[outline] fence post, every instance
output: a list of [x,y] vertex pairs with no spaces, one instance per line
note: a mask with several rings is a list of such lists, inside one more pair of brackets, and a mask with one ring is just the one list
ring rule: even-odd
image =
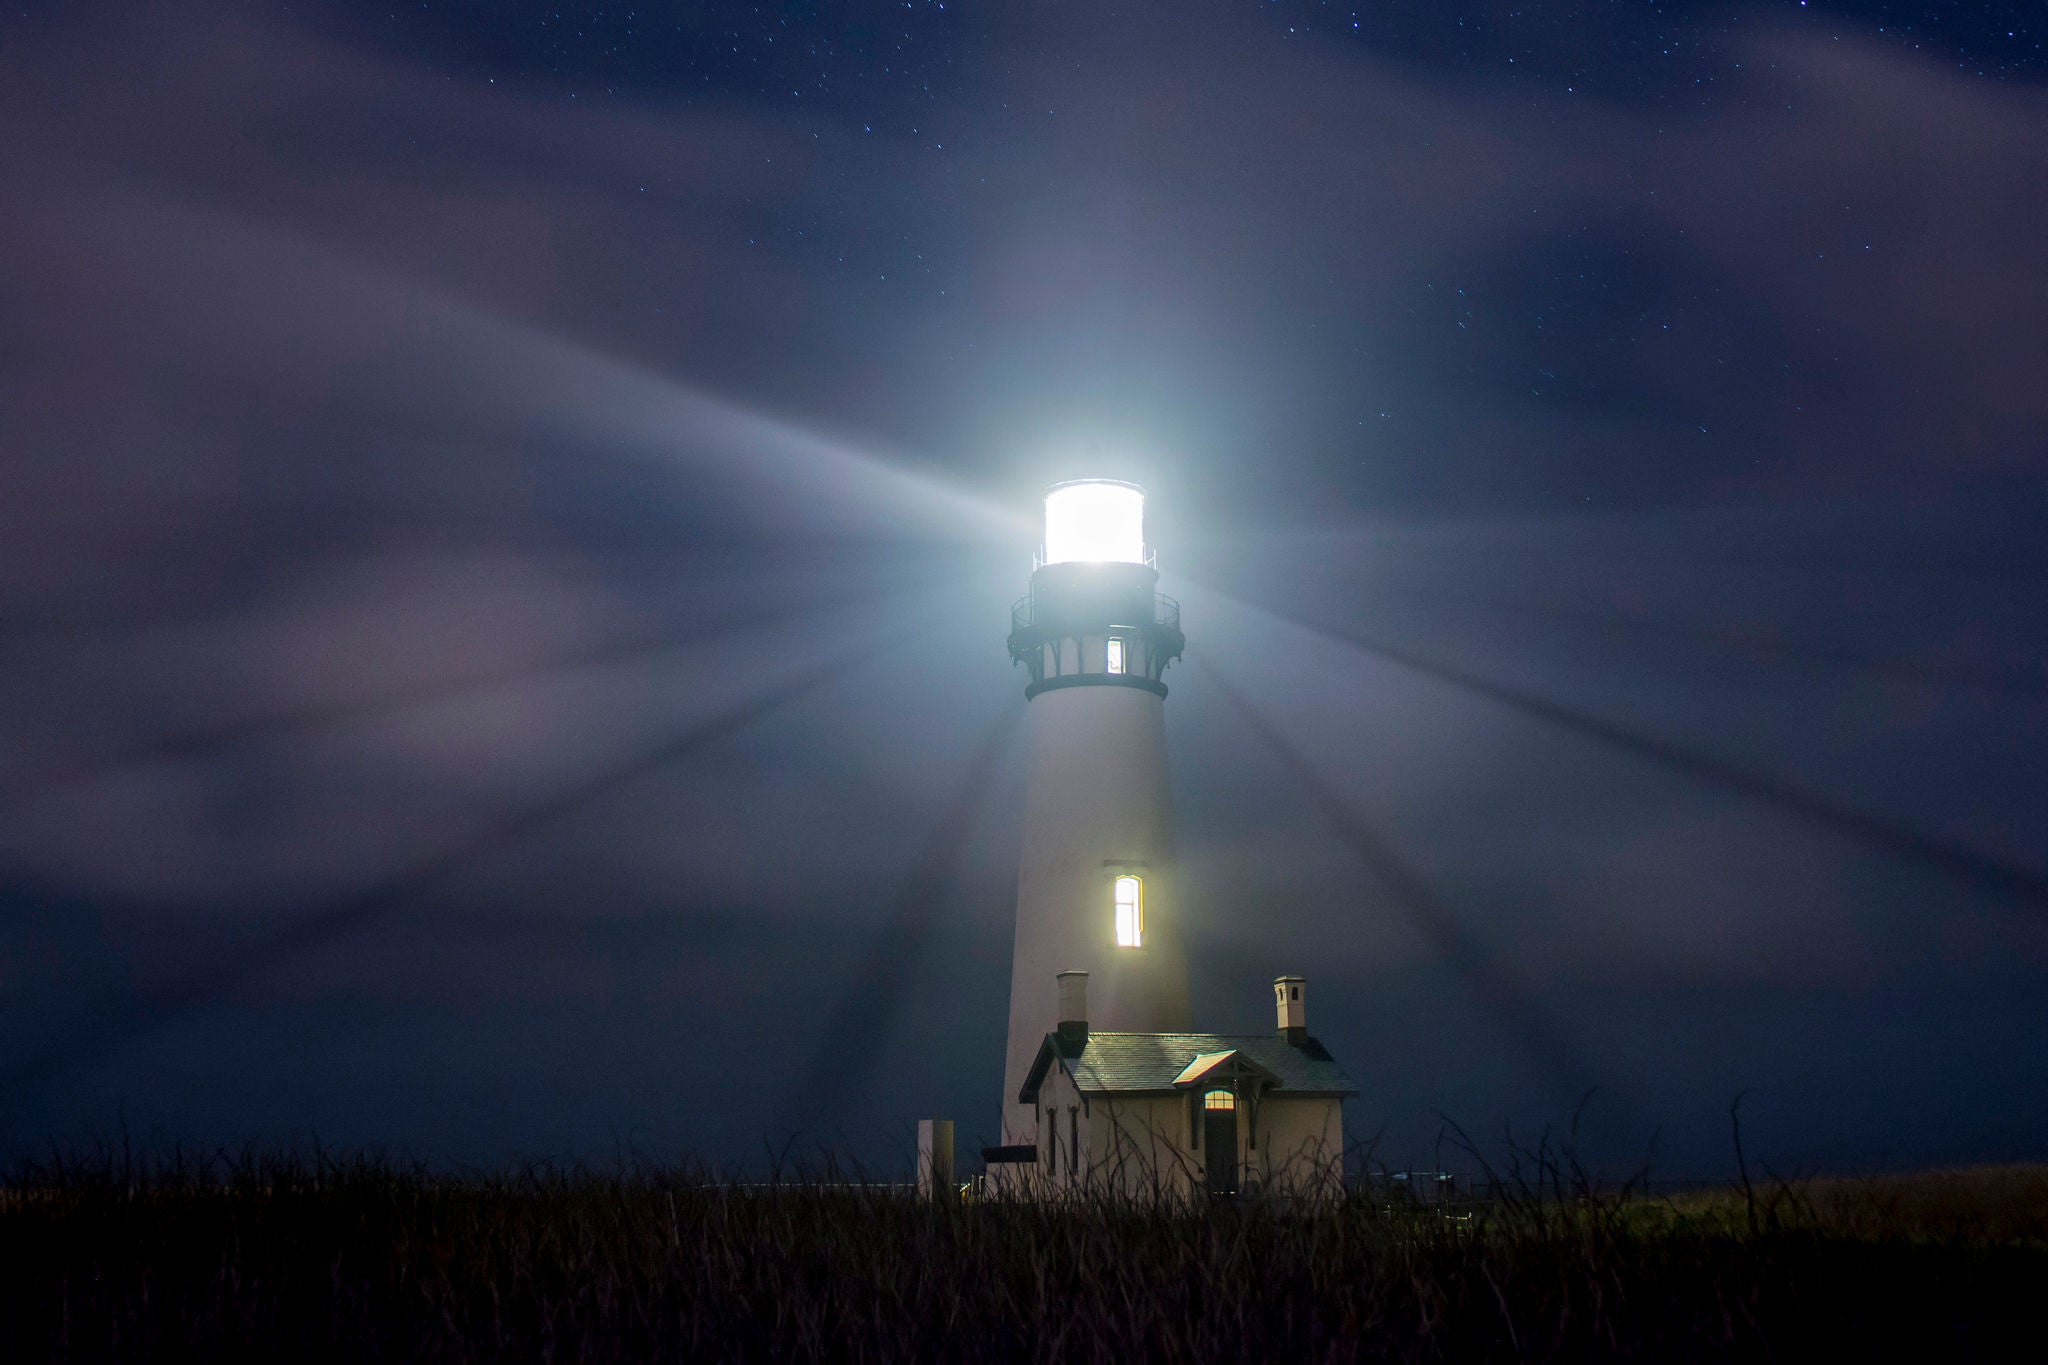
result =
[[951,1199],[955,1193],[954,1140],[954,1124],[951,1120],[927,1119],[918,1122],[917,1157],[917,1187],[920,1198],[935,1200]]

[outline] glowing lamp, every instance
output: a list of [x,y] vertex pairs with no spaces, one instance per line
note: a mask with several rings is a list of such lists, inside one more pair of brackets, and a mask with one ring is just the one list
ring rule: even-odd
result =
[[1144,494],[1136,485],[1110,480],[1081,480],[1056,485],[1045,497],[1045,563],[1080,562],[1144,562],[1143,514]]

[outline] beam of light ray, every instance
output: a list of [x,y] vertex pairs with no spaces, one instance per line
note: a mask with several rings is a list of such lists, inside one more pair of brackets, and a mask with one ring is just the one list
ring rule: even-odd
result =
[[327,243],[223,209],[192,207],[119,181],[99,191],[51,194],[25,219],[30,241],[91,241],[110,270],[132,258],[132,234],[146,227],[158,252],[147,269],[120,280],[163,329],[163,345],[208,355],[233,342],[248,349],[219,361],[267,382],[283,383],[288,365],[327,376],[359,363],[364,335],[385,340],[382,364],[409,363],[420,382],[378,392],[384,418],[408,418],[429,431],[463,433],[474,443],[549,432],[580,452],[604,451],[731,478],[780,492],[785,513],[817,505],[850,507],[898,536],[918,531],[940,539],[977,541],[1029,531],[1025,515],[852,443],[731,400],[468,300],[442,287],[342,252]]
[[450,876],[534,835],[588,803],[599,800],[769,716],[918,634],[925,627],[915,625],[869,635],[860,643],[791,678],[692,725],[623,762],[513,811],[365,888],[298,917],[278,929],[225,952],[168,984],[142,992],[111,1016],[88,1020],[43,1050],[0,1066],[0,1098],[15,1099],[61,1075],[92,1063],[190,1013],[218,1002],[276,964],[366,929]]
[[1434,600],[1509,616],[1589,628],[1611,635],[1646,636],[1706,647],[1749,664],[1788,664],[1833,669],[1865,677],[1903,681],[1932,686],[1967,688],[2033,697],[2048,696],[2048,663],[2036,664],[2032,672],[2001,668],[1978,668],[1873,656],[1858,650],[1815,645],[1759,631],[1627,615],[1613,610],[1537,604],[1429,583],[1420,593],[1390,594],[1389,600],[1428,603]]
[[1191,656],[1190,660],[1301,785],[1317,809],[1355,855],[1375,875],[1440,958],[1450,966],[1542,1072],[1559,1097],[1569,1103],[1578,1103],[1594,1088],[1575,1048],[1544,1012],[1506,972],[1421,875],[1406,862],[1359,815],[1352,805],[1283,734],[1211,665]]
[[881,1057],[887,1031],[900,1012],[908,988],[925,961],[946,892],[965,853],[974,826],[1000,773],[1002,753],[1010,744],[1023,712],[1007,705],[986,730],[964,774],[904,880],[891,899],[882,924],[852,974],[851,983],[828,1014],[818,1044],[784,1110],[783,1133],[803,1130],[809,1114],[843,1112],[849,1099],[860,1092]]
[[667,653],[735,639],[784,624],[794,624],[887,595],[887,588],[878,588],[821,595],[779,610],[757,612],[743,622],[694,633],[602,644],[556,658],[448,679],[435,679],[366,696],[328,700],[239,718],[169,735],[122,753],[88,758],[36,773],[12,792],[0,786],[0,819],[60,788],[96,781],[125,771],[187,760],[246,743],[284,741],[339,730],[525,684],[555,680],[579,672],[641,662],[652,663]]
[[1510,710],[1673,771],[1693,782],[1729,791],[1795,817],[1828,832],[1971,885],[1994,896],[2048,910],[2048,874],[1936,836],[1786,780],[1744,768],[1678,742],[1571,707],[1526,690],[1417,655],[1397,645],[1344,628],[1318,623],[1210,588],[1210,592],[1242,608],[1294,626],[1435,681],[1481,696]]
[[[1835,575],[1887,575],[1899,578],[1973,577],[1996,580],[2038,580],[2048,575],[2048,563],[2031,538],[2018,554],[2000,553],[2001,546],[1893,542],[1901,552],[1884,554],[1885,546],[1858,535],[1851,550],[1842,550],[1834,538],[1818,544],[1809,532],[1787,541],[1758,540],[1754,531],[1771,531],[1772,526],[1746,527],[1737,511],[1705,519],[1661,517],[1655,525],[1635,517],[1540,514],[1487,519],[1350,518],[1345,525],[1304,530],[1294,525],[1278,530],[1239,524],[1205,537],[1202,549],[1212,560],[1237,555],[1258,563],[1284,552],[1349,553],[1397,540],[1415,545],[1472,546],[1483,537],[1493,554],[1532,560],[1593,549],[1630,560]],[[1821,518],[1813,524],[1838,537],[1846,528]],[[1704,544],[1673,540],[1673,524],[1680,534],[1704,538]]]

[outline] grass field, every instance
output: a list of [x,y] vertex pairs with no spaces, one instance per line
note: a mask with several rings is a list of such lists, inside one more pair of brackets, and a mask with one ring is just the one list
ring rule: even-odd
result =
[[1316,1214],[1235,1205],[1197,1212],[1092,1204],[1055,1208],[982,1201],[935,1207],[882,1188],[740,1186],[652,1168],[455,1177],[368,1160],[295,1159],[136,1166],[112,1161],[24,1170],[0,1191],[0,1357],[46,1358],[1000,1360],[2042,1360],[2048,1354],[2048,1166],[2005,1167],[1704,1192],[1663,1199],[1543,1181],[1455,1211],[1408,1207],[1368,1192]]

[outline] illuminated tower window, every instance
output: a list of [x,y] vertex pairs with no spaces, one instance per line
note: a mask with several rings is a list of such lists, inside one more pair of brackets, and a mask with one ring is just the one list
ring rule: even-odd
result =
[[1234,1093],[1226,1090],[1213,1090],[1205,1093],[1203,1103],[1205,1110],[1233,1110],[1235,1106]]
[[1142,913],[1142,880],[1136,876],[1124,875],[1116,878],[1114,884],[1116,940],[1119,947],[1142,947],[1143,922]]
[[1126,672],[1125,647],[1125,640],[1111,636],[1107,641],[1107,661],[1106,672],[1112,675],[1120,675]]

